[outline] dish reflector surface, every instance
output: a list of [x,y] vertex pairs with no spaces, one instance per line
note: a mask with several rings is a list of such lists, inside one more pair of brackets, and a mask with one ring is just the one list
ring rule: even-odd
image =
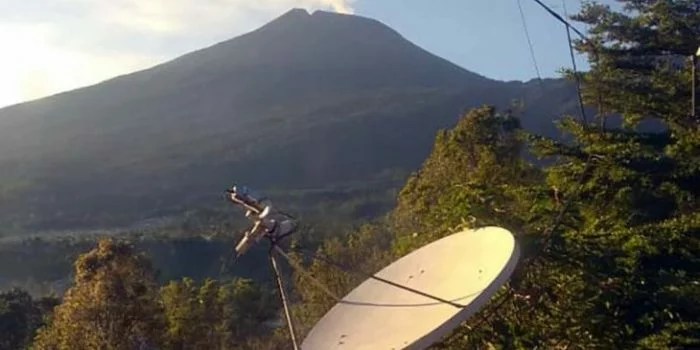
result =
[[519,257],[519,250],[512,234],[507,230],[496,227],[487,227],[474,230],[467,230],[453,234],[431,243],[405,256],[381,270],[376,276],[464,306],[459,308],[370,278],[353,290],[331,309],[310,331],[300,347],[305,350],[350,349],[365,349],[380,350],[385,349],[424,348],[439,340],[462,322],[478,311],[510,277]]

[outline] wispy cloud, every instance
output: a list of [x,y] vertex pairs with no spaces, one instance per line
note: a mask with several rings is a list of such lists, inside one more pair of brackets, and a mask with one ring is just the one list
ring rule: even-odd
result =
[[113,76],[148,67],[173,57],[249,31],[289,9],[295,7],[311,10],[321,9],[353,14],[353,0],[118,0],[105,1],[85,0],[0,0],[3,10],[0,14],[0,41],[4,45],[0,60],[0,107],[95,83]]
[[346,13],[353,13],[351,1],[343,0],[265,0],[261,1],[239,0],[202,0],[198,1],[184,0],[152,0],[148,1],[130,0],[121,0],[101,3],[93,8],[99,13],[108,14],[106,20],[125,27],[140,30],[150,30],[156,32],[180,32],[197,28],[203,25],[220,24],[234,17],[240,20],[246,15],[254,11],[268,13],[278,13],[292,7],[302,7],[310,10],[320,8],[331,9],[337,12]]

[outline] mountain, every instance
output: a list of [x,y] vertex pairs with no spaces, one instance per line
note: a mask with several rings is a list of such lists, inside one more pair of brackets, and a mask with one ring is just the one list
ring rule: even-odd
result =
[[241,182],[265,189],[337,188],[352,186],[384,188],[418,167],[429,152],[437,129],[451,126],[465,108],[488,103],[506,107],[513,99],[525,100],[524,126],[538,132],[553,133],[552,117],[575,108],[575,95],[569,83],[559,80],[520,82],[500,82],[472,73],[418,47],[387,26],[373,19],[318,11],[311,14],[297,8],[254,31],[145,70],[107,80],[99,84],[0,109],[0,230],[13,231],[126,225],[136,221],[179,213],[220,201],[222,189]]

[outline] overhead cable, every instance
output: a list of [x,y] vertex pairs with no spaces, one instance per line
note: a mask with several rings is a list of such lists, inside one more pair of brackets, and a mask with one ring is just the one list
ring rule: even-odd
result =
[[522,28],[526,38],[528,44],[531,57],[536,73],[540,87],[544,94],[544,88],[540,71],[537,61],[532,41],[529,32],[526,20],[522,6],[521,0],[516,0],[518,7],[520,15]]
[[[592,167],[592,160],[593,156],[589,153],[585,162],[584,169],[580,172],[576,181],[575,190],[571,196],[565,197],[560,209],[557,213],[551,225],[545,229],[542,235],[544,238],[538,249],[520,267],[521,269],[535,261],[540,254],[549,244],[555,232],[561,225],[565,215],[574,199],[581,190],[586,176]],[[578,72],[576,63],[572,38],[570,33],[573,31],[582,38],[581,39],[592,47],[593,53],[597,60],[597,51],[594,44],[587,39],[585,35],[549,7],[538,0],[533,0],[547,11],[551,15],[564,24],[566,28],[570,54],[579,103],[581,122],[585,128],[587,125],[587,119],[582,95],[580,78]],[[474,324],[474,329],[485,322],[504,306],[507,301],[516,294],[511,287],[500,298],[490,312],[484,315]],[[520,0],[518,4],[520,7]]]

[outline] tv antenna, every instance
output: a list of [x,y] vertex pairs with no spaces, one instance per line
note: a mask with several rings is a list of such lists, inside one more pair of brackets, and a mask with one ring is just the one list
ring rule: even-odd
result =
[[[269,263],[274,276],[283,306],[292,344],[295,350],[299,349],[294,326],[289,308],[287,296],[275,256],[276,252],[281,251],[278,244],[282,239],[296,232],[298,225],[296,221],[292,216],[273,208],[267,198],[258,196],[245,186],[235,186],[227,190],[230,200],[246,210],[245,216],[253,222],[252,227],[245,231],[243,236],[234,248],[235,255],[237,259],[248,251],[250,247],[265,237],[270,243],[268,254]],[[229,262],[229,257],[222,268],[222,273]]]
[[[428,244],[390,264],[376,274],[352,271],[368,278],[341,300],[319,281],[309,276],[317,287],[338,301],[336,305],[327,312],[309,332],[300,347],[294,325],[284,284],[277,264],[276,255],[282,256],[294,268],[304,273],[279,245],[281,240],[297,231],[298,223],[292,216],[276,209],[264,198],[255,196],[246,187],[234,187],[228,192],[232,201],[246,210],[246,215],[252,222],[252,228],[248,229],[235,248],[236,258],[240,257],[254,244],[265,237],[270,243],[268,254],[271,268],[275,278],[290,334],[290,340],[294,349],[423,349],[436,342],[485,306],[512,274],[520,256],[519,248],[512,234],[503,228],[489,227],[458,232]],[[311,253],[309,257],[346,270],[352,270],[327,258]]]

